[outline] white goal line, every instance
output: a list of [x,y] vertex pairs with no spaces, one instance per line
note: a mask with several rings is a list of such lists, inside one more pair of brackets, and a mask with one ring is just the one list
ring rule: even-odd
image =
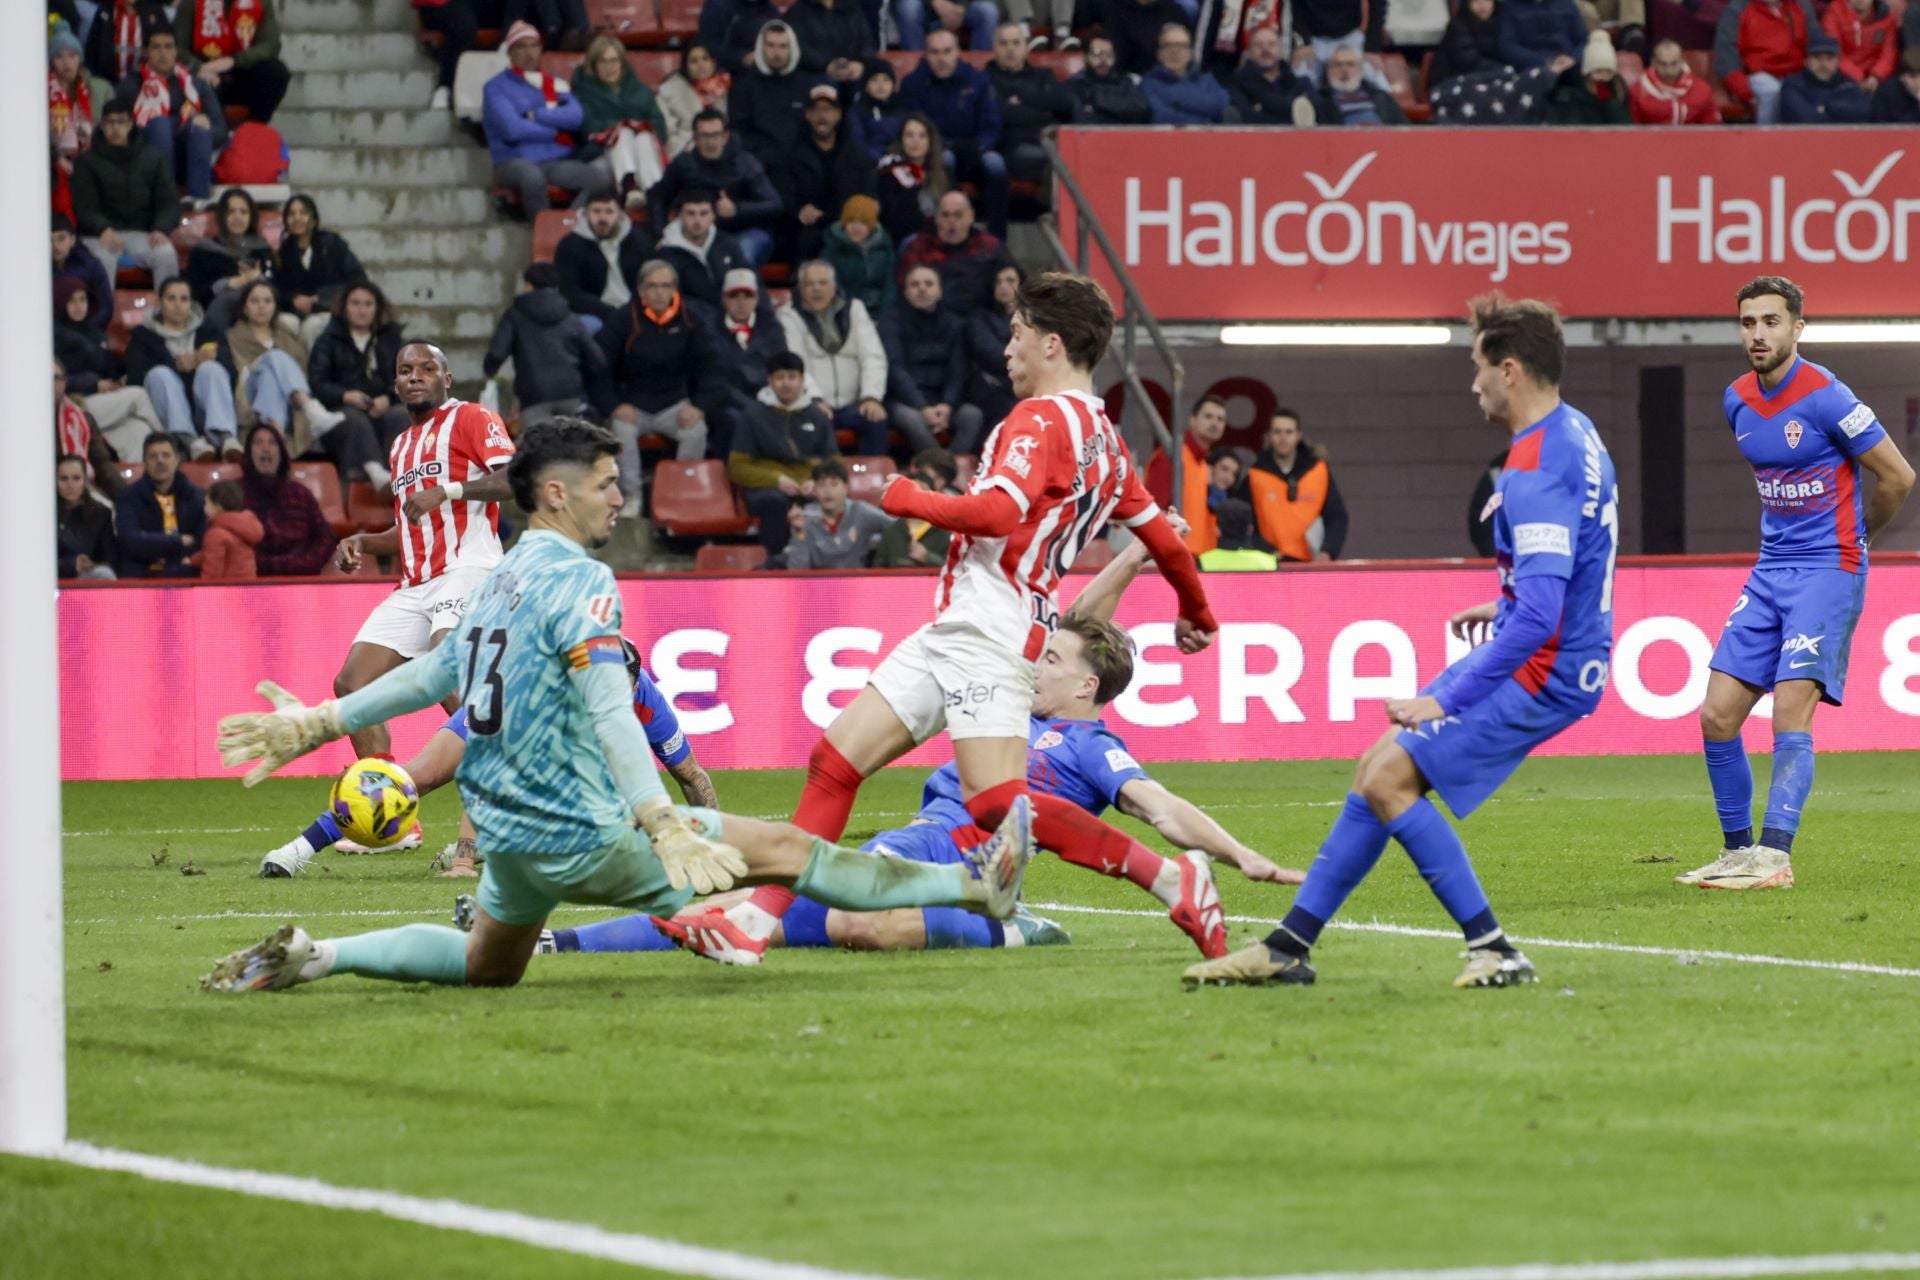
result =
[[[80,1167],[135,1175],[153,1181],[211,1189],[329,1209],[378,1214],[391,1219],[707,1280],[890,1280],[894,1278],[783,1261],[445,1199],[374,1189],[337,1186],[314,1178],[208,1165],[194,1161],[100,1147],[79,1141],[66,1143],[50,1157]],[[1244,1280],[1747,1280],[1836,1273],[1877,1274],[1920,1270],[1920,1253],[1865,1253],[1800,1256],[1759,1256],[1612,1262],[1288,1273]]]

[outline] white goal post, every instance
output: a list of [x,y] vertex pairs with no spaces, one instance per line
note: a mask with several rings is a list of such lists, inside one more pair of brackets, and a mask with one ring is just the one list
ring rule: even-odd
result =
[[4,388],[17,501],[0,504],[0,554],[5,556],[6,621],[0,628],[0,728],[5,744],[0,763],[0,1152],[51,1153],[67,1138],[61,870],[61,827],[55,517],[50,442],[53,422],[49,171],[45,166],[47,21],[41,0],[0,3],[0,102],[13,102],[3,117],[39,123],[11,150],[0,206],[0,294],[11,316],[0,345],[0,388]]

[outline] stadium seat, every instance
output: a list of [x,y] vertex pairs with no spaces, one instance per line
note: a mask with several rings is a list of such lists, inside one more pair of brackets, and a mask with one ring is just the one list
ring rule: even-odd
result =
[[595,31],[611,34],[626,45],[657,45],[664,40],[654,0],[586,0],[587,16]]
[[1415,88],[1405,57],[1398,53],[1376,54],[1368,53],[1366,60],[1383,73],[1395,100],[1411,123],[1421,123],[1431,119],[1432,111],[1429,103],[1415,94]]
[[765,549],[757,543],[737,544],[710,544],[702,545],[695,555],[694,570],[700,573],[736,573],[750,571],[759,567],[768,558]]
[[550,209],[537,214],[533,224],[531,261],[537,263],[550,263],[554,261],[558,246],[577,224],[579,215],[572,209]]
[[681,55],[677,52],[665,50],[630,50],[627,54],[627,61],[642,82],[655,89],[679,67]]
[[183,461],[179,468],[180,473],[192,483],[204,491],[212,485],[227,480],[241,480],[243,467],[237,463],[202,461]]
[[584,54],[576,52],[559,52],[549,51],[542,54],[539,63],[539,70],[544,74],[570,82],[575,79]]
[[114,285],[116,291],[152,291],[155,283],[151,274],[147,268],[129,265],[124,265],[116,267]]
[[113,469],[119,478],[121,485],[131,484],[143,475],[143,463],[138,460],[116,460],[113,464]]
[[785,263],[769,262],[758,268],[762,284],[770,287],[788,285],[793,279],[793,270],[791,264]]
[[662,460],[653,472],[652,518],[657,528],[667,535],[708,535],[745,533],[750,524],[728,479],[723,461],[705,460]]
[[1085,54],[1079,51],[1044,51],[1031,54],[1029,60],[1033,65],[1047,68],[1057,79],[1065,80],[1079,73],[1085,67]]
[[372,533],[384,531],[394,525],[392,494],[383,492],[367,481],[355,481],[348,486],[347,513],[349,521],[360,531]]
[[1713,59],[1711,50],[1686,50],[1683,55],[1693,75],[1704,79],[1713,87],[1716,103],[1724,120],[1730,123],[1747,121],[1751,115],[1747,105],[1731,95],[1713,69]]
[[132,331],[144,323],[156,301],[157,295],[153,290],[117,290],[106,334],[107,348],[116,355],[124,355]]
[[977,470],[979,459],[977,455],[960,454],[954,457],[957,469],[956,486],[963,492],[968,488]]
[[1621,50],[1616,52],[1618,73],[1627,88],[1631,90],[1645,74],[1645,64],[1639,54],[1631,51]]
[[1103,535],[1094,538],[1081,552],[1074,562],[1073,570],[1096,571],[1111,562],[1116,556],[1111,544]]
[[866,457],[852,456],[843,459],[849,473],[848,489],[850,498],[878,505],[881,491],[885,486],[887,477],[895,473],[897,469],[891,458],[883,456]]
[[919,64],[922,54],[918,51],[890,49],[882,52],[878,55],[892,67],[897,81],[904,80]]
[[667,41],[677,46],[682,46],[695,40],[698,34],[702,0],[659,0],[658,6],[661,30]]
[[217,227],[217,215],[212,209],[183,213],[179,226],[169,236],[180,256],[183,267],[192,246],[197,242],[214,234]]
[[290,466],[290,476],[301,483],[314,495],[324,517],[329,521],[336,537],[344,537],[357,531],[360,526],[347,515],[341,490],[338,471],[330,461],[293,461]]

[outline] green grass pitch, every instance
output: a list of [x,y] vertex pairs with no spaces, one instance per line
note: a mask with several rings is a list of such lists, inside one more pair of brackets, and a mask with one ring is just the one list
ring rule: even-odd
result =
[[[1920,978],[1533,946],[1543,982],[1517,991],[1454,992],[1455,941],[1330,930],[1311,989],[1181,991],[1192,945],[1161,918],[1059,912],[1075,943],[1053,950],[881,955],[784,951],[758,971],[728,970],[680,955],[540,957],[515,991],[448,990],[342,978],[282,995],[222,999],[195,987],[211,960],[291,917],[323,936],[447,916],[454,888],[424,875],[427,854],[324,860],[296,882],[254,879],[258,855],[310,820],[325,784],[314,781],[71,785],[64,790],[71,1132],[98,1145],[427,1195],[827,1267],[913,1277],[1186,1278],[1372,1268],[1920,1250]],[[1501,919],[1516,936],[1920,967],[1915,754],[1823,755],[1789,893],[1712,894],[1669,883],[1717,844],[1703,768],[1694,758],[1533,761],[1463,831]],[[420,1226],[17,1159],[0,1161],[0,1273],[12,1279],[85,1275],[461,1276],[634,1275],[625,1268]],[[1305,866],[1334,815],[1346,764],[1166,766],[1156,774],[1279,862]],[[1435,929],[1448,923],[1405,859],[1390,851],[1346,916]],[[1043,856],[1029,876],[1029,901],[1144,910],[1151,899]],[[722,804],[738,813],[783,814],[799,792],[797,773],[719,774]],[[915,804],[918,775],[894,771],[868,785],[850,835],[895,825]],[[1292,893],[1221,874],[1229,913],[1276,920]],[[425,804],[431,849],[449,837],[453,802],[443,793]]]

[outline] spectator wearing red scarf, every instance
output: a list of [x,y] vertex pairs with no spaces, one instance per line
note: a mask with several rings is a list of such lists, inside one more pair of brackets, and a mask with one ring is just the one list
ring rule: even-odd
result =
[[225,147],[230,135],[223,105],[213,85],[200,83],[179,60],[177,41],[173,29],[156,23],[146,34],[143,61],[117,87],[115,96],[132,99],[134,124],[150,148],[170,160],[176,185],[197,201],[210,196],[214,156]]
[[613,189],[611,169],[574,158],[585,114],[579,101],[562,82],[538,70],[543,47],[539,32],[530,23],[518,22],[508,29],[504,46],[510,65],[487,82],[483,92],[483,122],[494,167],[494,183],[518,190],[522,209],[529,218],[549,207],[548,188],[551,184],[577,193],[575,207],[581,207],[591,195]]
[[1652,65],[1628,95],[1634,123],[1645,125],[1701,125],[1722,123],[1711,85],[1693,74],[1686,63],[1680,43],[1671,39],[1662,39],[1652,50]]
[[54,22],[49,41],[48,97],[50,137],[64,168],[70,174],[73,158],[88,148],[110,92],[105,82],[88,74],[83,64],[80,42],[65,22]]
[[280,59],[281,41],[279,22],[270,0],[180,0],[173,25],[177,41],[199,81],[216,88],[224,103],[246,107],[251,120],[268,123],[287,92],[291,72]]

